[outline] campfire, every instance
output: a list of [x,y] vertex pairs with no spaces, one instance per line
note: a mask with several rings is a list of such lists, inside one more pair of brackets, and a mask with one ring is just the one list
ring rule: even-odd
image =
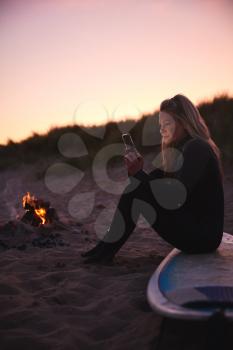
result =
[[65,225],[60,222],[55,209],[50,206],[50,202],[44,200],[36,197],[28,192],[23,196],[22,205],[25,211],[21,219],[13,220],[9,221],[4,225],[0,227],[0,251],[12,248],[23,250],[29,245],[35,246],[41,248],[49,248],[57,246],[65,246],[70,245],[64,242],[59,231],[61,229],[67,229]]
[[25,209],[25,213],[21,220],[22,221],[30,224],[33,226],[39,226],[47,224],[51,224],[53,221],[58,219],[56,214],[55,209],[50,207],[50,203],[41,199],[38,199],[34,196],[27,192],[27,194],[23,196],[22,205],[23,203],[23,208]]

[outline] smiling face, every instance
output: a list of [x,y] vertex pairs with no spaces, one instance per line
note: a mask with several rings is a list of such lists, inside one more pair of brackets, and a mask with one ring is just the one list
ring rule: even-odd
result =
[[172,115],[164,111],[160,111],[159,115],[159,119],[160,131],[162,138],[162,143],[168,144],[172,142],[173,141],[178,140],[184,136],[185,136],[186,132],[184,128],[180,122],[175,120]]

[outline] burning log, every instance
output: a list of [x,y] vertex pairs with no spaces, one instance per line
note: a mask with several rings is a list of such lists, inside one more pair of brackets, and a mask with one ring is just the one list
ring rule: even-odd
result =
[[49,248],[59,246],[65,246],[70,245],[62,240],[61,234],[53,230],[63,229],[67,229],[67,227],[59,221],[57,214],[54,208],[50,207],[50,203],[41,199],[35,197],[28,192],[23,198],[22,203],[25,213],[21,219],[22,220],[16,220],[10,221],[0,228],[0,251],[12,248],[16,248],[22,250],[26,249],[27,245],[29,244],[36,247],[43,248]]
[[43,199],[38,199],[34,196],[32,196],[28,191],[27,193],[23,198],[23,207],[26,211],[24,215],[21,220],[22,221],[26,223],[30,223],[33,226],[39,226],[47,224],[51,224],[54,220],[58,220],[58,217],[54,208],[50,207],[50,202],[42,200]]

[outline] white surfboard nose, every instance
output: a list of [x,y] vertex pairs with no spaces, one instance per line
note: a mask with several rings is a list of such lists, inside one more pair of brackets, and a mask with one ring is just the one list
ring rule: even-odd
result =
[[225,309],[225,316],[233,320],[233,251],[232,247],[233,241],[233,236],[224,232],[222,241],[216,252],[205,254],[185,254],[177,249],[173,249],[169,255],[162,261],[150,279],[147,289],[147,297],[149,303],[153,309],[164,316],[173,318],[192,319],[206,319],[213,315],[220,307]]

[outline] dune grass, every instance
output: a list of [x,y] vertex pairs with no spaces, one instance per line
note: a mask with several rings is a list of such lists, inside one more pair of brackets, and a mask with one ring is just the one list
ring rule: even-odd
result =
[[[158,125],[158,110],[153,113],[141,116],[139,120],[128,120],[116,122],[108,122],[106,125],[86,127],[81,125],[73,125],[62,127],[55,127],[51,129],[45,134],[40,134],[34,133],[26,139],[20,142],[8,141],[7,145],[0,145],[0,169],[16,167],[21,164],[28,163],[32,163],[39,160],[47,160],[53,158],[78,166],[82,169],[85,169],[91,165],[94,158],[99,150],[101,150],[104,146],[117,143],[122,143],[122,132],[130,132],[134,140],[139,151],[143,154],[150,152],[160,145],[160,137]],[[233,162],[233,98],[225,94],[221,94],[208,101],[203,101],[197,106],[201,114],[205,120],[210,130],[213,139],[220,149],[222,153],[222,161]],[[80,137],[86,147],[88,154],[80,157],[67,159],[59,152],[58,145],[59,140],[65,133],[74,133]],[[112,161],[119,161],[119,157],[114,157]]]

